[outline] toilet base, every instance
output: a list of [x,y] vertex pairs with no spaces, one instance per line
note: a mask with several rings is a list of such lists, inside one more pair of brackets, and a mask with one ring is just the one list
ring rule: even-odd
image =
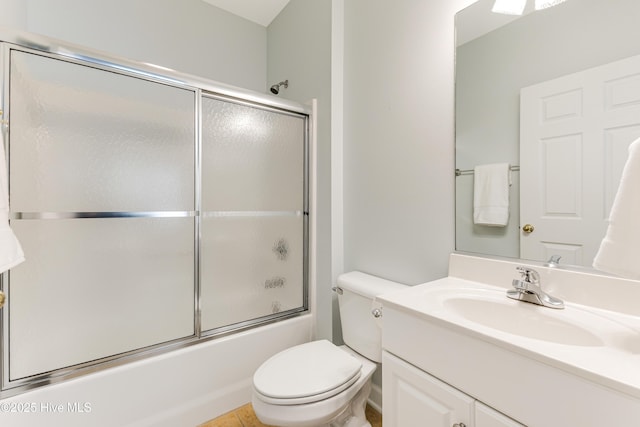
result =
[[367,401],[371,391],[371,378],[377,367],[375,363],[358,354],[346,346],[340,346],[341,350],[346,351],[360,360],[362,364],[361,375],[359,379],[347,389],[332,397],[312,403],[289,405],[281,405],[270,403],[266,403],[254,389],[252,397],[252,402],[255,413],[262,423],[280,427],[371,427],[370,423],[366,420],[365,409]]
[[[265,404],[254,396],[253,401],[254,410],[260,421],[266,424],[281,427],[372,427],[366,418],[365,411],[367,400],[371,390],[371,383],[369,379],[362,387],[351,401],[343,408],[337,408],[337,410],[318,420],[303,420],[298,417],[285,421],[274,419],[268,414],[263,413],[263,406]],[[303,414],[308,415],[304,408],[295,408],[302,410]]]
[[371,382],[368,381],[345,409],[343,413],[330,423],[321,427],[371,427],[371,424],[367,421],[365,411],[367,400],[371,390]]

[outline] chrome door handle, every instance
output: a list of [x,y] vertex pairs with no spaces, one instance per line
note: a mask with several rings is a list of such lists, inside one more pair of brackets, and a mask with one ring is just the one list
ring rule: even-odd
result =
[[456,423],[451,427],[465,427],[467,426],[463,423]]

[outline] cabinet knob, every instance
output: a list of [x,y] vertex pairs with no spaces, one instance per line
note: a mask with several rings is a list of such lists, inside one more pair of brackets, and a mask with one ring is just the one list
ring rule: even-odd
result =
[[465,427],[467,426],[463,423],[456,423],[451,427]]

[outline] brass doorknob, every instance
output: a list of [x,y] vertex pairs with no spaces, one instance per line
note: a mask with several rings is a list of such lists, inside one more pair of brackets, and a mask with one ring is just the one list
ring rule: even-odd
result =
[[534,226],[530,224],[526,224],[522,227],[522,231],[526,233],[532,233],[534,230]]
[[5,295],[1,290],[0,293],[0,308],[2,308],[4,304],[6,299]]

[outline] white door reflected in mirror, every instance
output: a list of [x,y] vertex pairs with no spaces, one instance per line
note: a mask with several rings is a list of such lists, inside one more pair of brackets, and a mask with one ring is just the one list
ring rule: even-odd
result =
[[[563,116],[575,90],[580,90],[579,103],[595,95],[577,87],[567,88],[565,103],[544,99],[544,111],[538,105],[536,117],[553,117],[547,124],[560,127],[564,123],[581,122],[583,128],[566,126],[564,135],[558,131],[543,135],[545,140],[539,142],[534,154],[548,168],[535,190],[521,188],[522,175],[527,173],[529,158],[522,160],[520,149],[520,93],[522,89],[640,55],[640,26],[627,17],[640,15],[640,2],[633,0],[606,2],[599,0],[566,1],[554,7],[529,13],[533,2],[529,0],[523,16],[501,15],[490,11],[496,0],[480,0],[456,14],[456,168],[461,171],[472,170],[478,165],[509,162],[513,169],[509,198],[510,219],[505,227],[478,226],[472,222],[473,176],[463,174],[456,177],[456,250],[496,256],[528,259],[544,262],[553,254],[562,255],[562,266],[577,264],[589,267],[597,244],[588,243],[593,249],[578,248],[579,240],[556,236],[554,231],[547,233],[547,219],[562,224],[555,229],[563,232],[575,229],[576,218],[589,217],[589,225],[574,233],[581,239],[590,234],[597,243],[603,238],[608,210],[613,199],[627,154],[626,147],[639,136],[640,127],[626,116],[640,117],[640,92],[637,71],[627,74],[627,79],[612,78],[599,88],[600,103],[611,113],[621,114],[620,118],[599,125],[586,111],[580,111],[584,119]],[[591,137],[576,136],[581,132],[593,132],[590,126],[602,126],[597,149],[589,147]],[[597,167],[584,165],[575,159],[583,156],[601,161]],[[537,243],[532,251],[519,246],[535,239]],[[527,234],[522,230],[525,224],[535,225],[535,231]],[[525,198],[537,206],[532,209],[519,203]],[[593,209],[589,193],[601,198]],[[587,212],[594,209],[599,212],[593,217]]]
[[536,233],[527,232],[524,225],[520,243],[520,258],[544,260],[555,254],[561,255],[566,264],[590,267],[606,231],[609,215],[627,157],[629,145],[640,136],[640,64],[639,55],[523,88],[520,94],[520,223],[535,222]]

